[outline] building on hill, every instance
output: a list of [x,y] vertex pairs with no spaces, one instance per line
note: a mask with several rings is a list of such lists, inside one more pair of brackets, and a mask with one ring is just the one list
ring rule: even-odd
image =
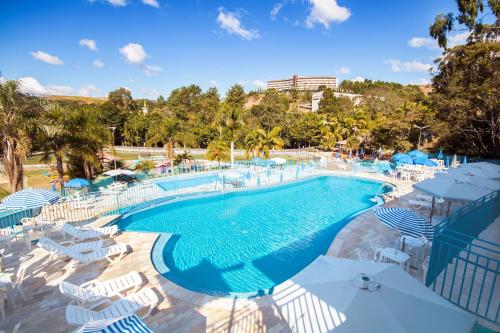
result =
[[306,77],[301,77],[295,74],[291,79],[275,80],[271,80],[267,82],[267,89],[274,89],[280,91],[298,90],[315,91],[319,90],[319,87],[323,86],[335,90],[337,87],[337,81],[336,77],[330,76]]
[[[363,95],[359,94],[348,93],[340,92],[333,92],[334,96],[337,97],[346,97],[350,99],[354,104],[354,105],[358,105],[362,100]],[[323,91],[313,93],[312,97],[311,106],[311,111],[313,112],[317,112],[319,108],[319,104],[321,100],[323,97]]]

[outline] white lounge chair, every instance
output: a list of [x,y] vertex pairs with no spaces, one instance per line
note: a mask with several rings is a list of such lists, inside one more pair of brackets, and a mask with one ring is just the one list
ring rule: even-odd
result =
[[116,225],[111,226],[107,227],[97,228],[94,229],[89,227],[85,227],[77,228],[70,224],[66,223],[62,226],[61,231],[64,239],[68,235],[77,240],[84,240],[88,239],[97,238],[101,239],[106,236],[113,237],[118,234],[118,226]]
[[[130,249],[128,245],[124,244],[118,244],[107,247],[102,247],[102,241],[93,242],[89,243],[77,244],[67,247],[61,245],[43,236],[38,242],[38,246],[50,253],[49,260],[51,260],[56,257],[68,257],[72,259],[72,266],[82,266],[96,261],[105,259],[112,263],[120,261],[124,255],[128,253]],[[79,246],[84,247],[92,248],[92,252],[84,253],[77,250]],[[95,244],[99,244],[100,242],[101,246],[92,246]],[[119,256],[113,260],[110,258],[115,256]]]
[[73,284],[66,281],[60,281],[59,288],[62,294],[72,298],[78,305],[82,306],[89,303],[100,301],[106,298],[110,298],[115,296],[124,297],[126,296],[122,293],[127,290],[132,289],[131,293],[135,293],[143,284],[145,282],[139,273],[135,271],[133,271],[119,277],[101,282],[97,279],[89,281],[79,286]]
[[[88,309],[74,305],[68,305],[66,309],[66,319],[69,324],[74,325],[82,325],[92,321],[116,318],[134,314],[142,310],[147,309],[147,313],[140,318],[143,319],[148,316],[157,305],[159,301],[155,292],[149,288],[145,288],[138,292],[113,302],[107,299],[97,303]],[[99,306],[105,305],[106,304],[110,305],[99,311],[94,311],[93,309]]]

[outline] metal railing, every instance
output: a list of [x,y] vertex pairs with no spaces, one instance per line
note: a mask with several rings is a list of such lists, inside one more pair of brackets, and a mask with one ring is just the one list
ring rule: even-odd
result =
[[[186,171],[179,169],[175,172],[163,176],[158,175],[136,183],[131,183],[115,190],[106,189],[87,193],[79,193],[67,194],[59,202],[36,209],[24,210],[8,210],[0,211],[0,227],[4,228],[19,225],[23,217],[38,217],[50,221],[54,221],[61,218],[71,221],[81,221],[112,214],[120,214],[184,196],[188,196],[213,192],[221,192],[240,187],[255,187],[289,181],[315,174],[318,166],[315,162],[308,162],[288,164],[281,166],[270,166],[266,167],[251,165],[236,164],[233,169],[228,170],[226,166],[213,168],[209,171],[192,170]],[[235,174],[242,176],[234,178]]]
[[500,244],[487,240],[479,238],[479,234],[492,224],[500,214],[500,191],[495,191],[473,202],[468,203],[453,213],[436,227],[429,264],[424,283],[436,292],[453,303],[489,321],[499,325],[500,297],[500,275]]

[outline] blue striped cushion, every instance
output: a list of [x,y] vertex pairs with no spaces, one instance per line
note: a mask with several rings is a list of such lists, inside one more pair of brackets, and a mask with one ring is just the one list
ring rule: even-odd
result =
[[97,321],[90,323],[86,324],[79,333],[154,333],[135,315],[126,317],[122,317],[118,319]]

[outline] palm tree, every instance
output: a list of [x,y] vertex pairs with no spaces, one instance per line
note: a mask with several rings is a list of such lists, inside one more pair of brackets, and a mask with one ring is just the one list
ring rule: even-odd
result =
[[262,152],[266,159],[268,159],[270,155],[270,150],[275,149],[282,149],[284,145],[284,140],[280,137],[281,127],[275,127],[269,131],[265,131],[261,129],[256,130],[259,131],[261,136],[260,137],[259,143],[257,147],[257,151],[262,151]]
[[23,163],[31,149],[31,145],[30,126],[34,117],[34,113],[39,111],[35,101],[31,101],[28,96],[21,93],[19,82],[10,80],[0,84],[0,138],[1,150],[3,154],[3,164],[5,172],[9,180],[9,184],[12,192],[22,189],[23,185]]
[[193,155],[188,152],[189,151],[184,151],[184,153],[176,155],[174,161],[174,165],[178,165],[183,163],[185,161],[193,161],[194,159]]
[[161,142],[165,147],[167,159],[172,163],[173,159],[174,137],[179,132],[180,126],[177,120],[172,118],[167,117],[163,117],[160,121],[152,122],[146,133],[146,145],[153,146]]
[[252,130],[245,138],[245,149],[246,157],[252,157],[259,156],[259,144],[262,136],[262,132],[258,130]]
[[146,174],[148,174],[148,173],[150,170],[155,168],[156,164],[154,161],[150,160],[143,160],[138,164],[137,164],[135,169],[138,170],[140,170]]
[[207,159],[214,161],[218,161],[219,165],[220,165],[221,160],[222,161],[228,160],[230,156],[229,153],[229,148],[227,145],[227,143],[221,140],[213,140],[208,146],[207,153],[206,155]]
[[63,161],[66,154],[69,149],[69,144],[73,134],[68,126],[67,117],[70,114],[71,110],[58,104],[50,104],[44,118],[39,126],[40,131],[42,135],[41,141],[44,154],[42,159],[46,162],[50,160],[52,153],[55,157],[56,161],[56,167],[58,175],[58,182],[60,183],[61,189],[64,187],[64,182],[63,178],[64,174],[64,168]]
[[233,106],[227,103],[223,102],[220,107],[218,115],[217,120],[219,127],[220,137],[224,134],[227,136],[230,142],[230,154],[231,164],[234,164],[234,142],[236,141],[237,135],[244,124],[243,118],[242,111],[239,107]]

